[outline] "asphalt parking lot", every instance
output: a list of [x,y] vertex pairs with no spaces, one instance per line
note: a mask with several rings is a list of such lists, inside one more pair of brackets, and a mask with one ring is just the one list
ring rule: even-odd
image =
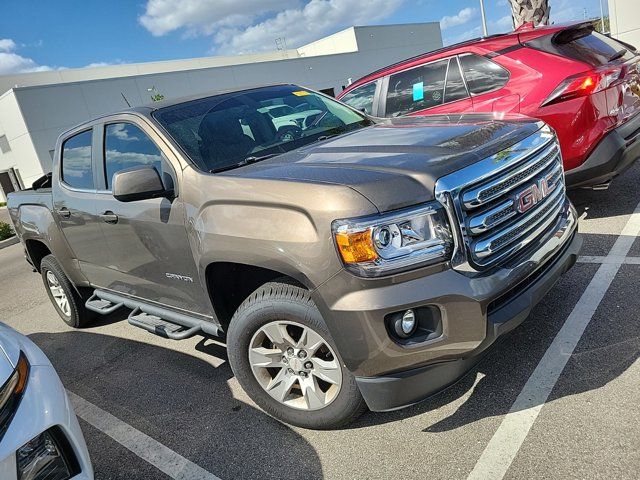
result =
[[393,413],[365,415],[347,430],[319,432],[287,427],[265,415],[242,392],[229,369],[223,344],[199,337],[179,342],[162,339],[128,325],[122,312],[84,330],[71,330],[56,316],[38,276],[29,270],[18,244],[0,251],[0,319],[28,336],[43,349],[57,369],[76,406],[98,479],[237,478],[349,479],[354,478],[637,478],[640,467],[640,301],[638,275],[640,268],[640,196],[640,164],[615,181],[607,192],[577,191],[570,195],[579,211],[584,242],[581,260],[553,289],[524,324],[504,338],[468,376],[454,386],[419,405]]

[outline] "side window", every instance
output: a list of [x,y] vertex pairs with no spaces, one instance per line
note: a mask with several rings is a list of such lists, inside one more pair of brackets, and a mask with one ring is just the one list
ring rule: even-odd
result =
[[444,89],[448,60],[443,60],[390,75],[386,103],[385,115],[388,117],[404,115],[412,112],[437,106],[442,104],[444,100]]
[[479,94],[498,89],[505,85],[509,77],[509,72],[499,65],[487,59],[474,54],[469,54],[460,57],[461,63],[469,91],[473,94]]
[[375,81],[360,87],[356,88],[343,96],[340,100],[353,108],[364,112],[372,116],[372,112],[373,102],[377,83]]
[[62,153],[62,180],[68,185],[75,188],[88,189],[93,189],[94,187],[92,164],[92,130],[88,130],[71,137],[64,142]]
[[162,177],[162,155],[160,150],[150,138],[138,127],[129,123],[106,124],[105,131],[104,148],[106,188],[111,189],[114,174],[124,169],[137,166],[150,165],[155,167]]
[[444,101],[446,103],[456,101],[462,99],[467,98],[468,94],[459,68],[457,57],[455,57],[450,59],[447,76]]

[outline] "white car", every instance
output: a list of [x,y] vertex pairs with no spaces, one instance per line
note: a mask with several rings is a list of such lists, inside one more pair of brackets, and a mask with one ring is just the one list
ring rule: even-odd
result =
[[277,130],[279,131],[284,127],[297,127],[303,130],[309,127],[306,121],[310,118],[314,118],[318,115],[323,113],[322,110],[310,108],[308,104],[303,104],[295,108],[288,105],[270,105],[258,109],[259,112],[268,114],[271,118]]
[[47,357],[31,340],[0,323],[0,413],[0,480],[69,480],[93,480],[93,471],[83,435],[62,383]]

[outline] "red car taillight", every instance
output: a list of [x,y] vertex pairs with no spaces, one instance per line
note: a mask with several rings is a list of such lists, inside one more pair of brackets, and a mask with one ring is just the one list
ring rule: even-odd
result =
[[541,105],[541,107],[578,97],[587,96],[605,89],[609,87],[622,76],[622,67],[606,67],[608,68],[597,69],[569,77],[562,82]]

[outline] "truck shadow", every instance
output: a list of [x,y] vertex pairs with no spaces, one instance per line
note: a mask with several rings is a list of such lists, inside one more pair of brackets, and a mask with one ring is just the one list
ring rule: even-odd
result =
[[[216,367],[203,359],[173,350],[131,340],[83,331],[58,333],[37,333],[29,336],[48,356],[68,389],[141,431],[205,469],[222,478],[298,478],[303,471],[303,478],[316,479],[323,478],[322,466],[314,448],[296,432],[248,404],[236,399],[228,382],[233,375],[226,361],[225,347],[203,338],[195,349],[211,356]],[[102,473],[112,480],[115,469],[121,479],[138,478],[129,466],[120,466],[111,456],[103,454],[105,437],[92,435],[87,437],[97,479]],[[96,437],[101,443],[91,442]]]

